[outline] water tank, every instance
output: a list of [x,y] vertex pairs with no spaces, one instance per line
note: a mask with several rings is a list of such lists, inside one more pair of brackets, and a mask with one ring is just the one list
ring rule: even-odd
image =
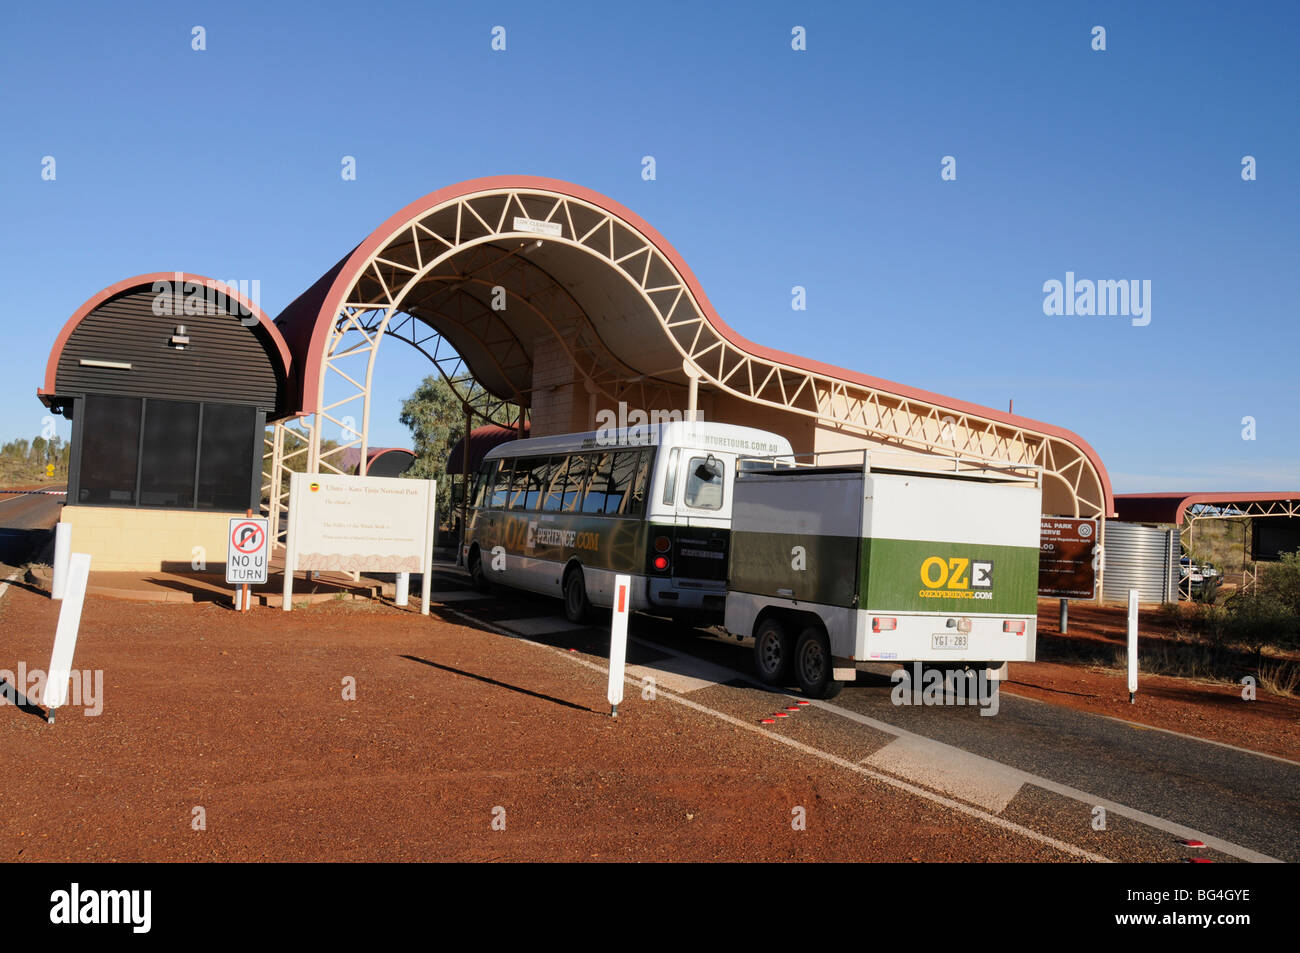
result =
[[1103,597],[1106,601],[1127,601],[1129,589],[1138,589],[1140,602],[1177,602],[1178,596],[1180,542],[1178,529],[1107,520],[1105,527]]

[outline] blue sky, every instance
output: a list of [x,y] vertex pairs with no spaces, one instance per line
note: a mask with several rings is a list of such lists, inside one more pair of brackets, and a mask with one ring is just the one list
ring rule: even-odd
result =
[[[34,396],[57,330],[80,303],[107,284],[137,273],[178,270],[261,282],[262,307],[272,316],[399,207],[434,189],[473,177],[514,172],[564,178],[608,195],[649,220],[684,256],[725,321],[755,342],[983,404],[1074,429],[1098,449],[1117,489],[1300,489],[1296,288],[1300,267],[1300,60],[1295,51],[1300,5],[1262,3],[1239,9],[1200,3],[976,4],[643,4],[615,10],[603,4],[225,3],[10,5],[0,35],[0,272],[6,345],[0,352],[0,440],[37,433],[44,410]],[[1150,280],[1151,324],[1138,328],[1123,316],[1045,316],[1043,282],[1077,278]],[[371,444],[408,444],[396,407],[429,368],[395,346],[383,352]],[[791,286],[807,287],[807,313],[791,311]],[[340,178],[341,156],[357,156],[357,181]],[[807,51],[790,50],[794,25],[807,28]],[[507,51],[490,50],[493,26],[506,27]],[[658,179],[642,181],[640,158],[654,155]],[[192,26],[206,28],[206,51],[191,50]],[[940,179],[944,155],[956,157],[956,181]],[[1093,26],[1106,27],[1106,51],[1091,50]],[[1258,179],[1242,181],[1244,155],[1256,157]],[[56,157],[57,180],[40,178],[45,155]],[[1256,418],[1256,440],[1242,440],[1244,416]]]

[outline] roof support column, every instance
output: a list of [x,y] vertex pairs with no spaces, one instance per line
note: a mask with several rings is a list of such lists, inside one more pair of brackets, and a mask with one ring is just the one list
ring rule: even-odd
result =
[[689,377],[689,387],[687,415],[687,419],[693,422],[698,419],[698,389],[701,372],[689,361],[683,360],[683,372]]

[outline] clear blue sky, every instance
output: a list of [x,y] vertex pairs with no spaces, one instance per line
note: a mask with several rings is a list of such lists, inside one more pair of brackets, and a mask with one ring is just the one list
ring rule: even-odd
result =
[[[0,439],[37,434],[44,411],[34,395],[56,332],[76,306],[107,284],[141,272],[183,269],[219,278],[260,279],[263,309],[274,315],[396,209],[431,190],[472,177],[514,172],[563,178],[605,193],[645,217],[684,255],[725,321],[755,342],[998,408],[1071,428],[1098,448],[1118,492],[1166,489],[1294,489],[1300,486],[1296,281],[1300,280],[1300,5],[1168,3],[836,4],[607,4],[65,3],[7,5],[0,28],[0,276],[6,343],[0,351]],[[1125,317],[1045,316],[1043,282],[1078,278],[1151,280],[1151,324],[1137,328]],[[371,443],[407,445],[396,407],[428,369],[403,347],[385,350]],[[791,312],[791,286],[807,287],[807,314]],[[340,179],[341,156],[357,156],[357,181]],[[656,156],[658,180],[641,180],[641,156]],[[1241,180],[1242,156],[1257,158],[1257,181]],[[941,181],[942,156],[957,158],[957,180]],[[807,28],[807,51],[790,50],[794,25]],[[490,50],[493,26],[506,27],[507,51]],[[192,26],[205,27],[207,51],[191,50]],[[1106,27],[1106,52],[1091,50],[1093,26]],[[57,180],[41,180],[44,155],[56,157]],[[1257,440],[1241,440],[1243,416],[1256,418]]]

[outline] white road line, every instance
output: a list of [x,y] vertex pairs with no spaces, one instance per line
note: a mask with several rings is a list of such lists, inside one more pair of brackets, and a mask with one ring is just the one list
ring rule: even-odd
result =
[[[1209,848],[1255,863],[1280,863],[1278,859],[1179,824],[1019,769],[989,760],[990,765],[997,765],[998,769],[1021,776],[1022,781],[1089,805],[1104,807],[1107,811],[1186,839],[1202,840]],[[851,710],[824,701],[814,700],[811,705],[850,720],[902,738],[918,739],[931,745],[950,749],[953,759],[970,753]]]
[[912,736],[898,738],[879,749],[861,762],[976,804],[999,815],[1021,790],[1025,781],[1023,773],[981,756],[928,739]]
[[736,677],[732,671],[688,655],[674,655],[669,658],[636,665],[627,665],[625,670],[639,681],[646,677],[653,677],[657,686],[663,686],[680,694],[686,694],[732,680]]
[[[1003,776],[1002,784],[1009,784],[1012,776],[1020,776],[1022,781],[1089,805],[1104,807],[1107,811],[1183,838],[1201,840],[1210,848],[1237,858],[1258,863],[1281,863],[1278,859],[1165,819],[989,759],[983,759]],[[792,746],[823,759],[971,814],[1081,856],[1109,862],[1104,858],[983,811],[957,802],[891,775],[882,774],[714,710],[668,691],[664,697],[762,735]],[[899,738],[910,738],[918,748],[933,745],[948,748],[953,759],[983,758],[977,755],[825,701],[812,700],[813,706]],[[487,627],[557,653],[599,671],[607,670],[567,652],[536,642],[449,609],[472,626]],[[679,658],[692,658],[658,643],[633,637],[632,641]],[[744,673],[728,670],[733,678],[739,678],[765,689]],[[628,678],[629,683],[639,686],[639,681]]]
[[[1272,760],[1299,767],[1300,762],[1280,756],[1245,748],[1211,739],[1191,735],[1173,730],[1133,721],[1128,719],[1091,712],[1086,713],[1091,715],[1120,723],[1136,729],[1158,731],[1189,740],[1220,747],[1238,752]],[[1043,705],[1051,705],[1051,702],[1027,696],[1015,691],[1004,688],[1007,693],[1019,699]]]
[[478,600],[482,600],[491,597],[479,592],[470,590],[450,590],[439,592],[431,592],[430,597],[431,602],[435,602],[443,604],[450,602]]
[[0,585],[0,598],[3,598],[11,582],[18,578],[22,571],[21,569],[15,569]]
[[[976,819],[1080,858],[1100,863],[1111,863],[1110,859],[1007,820],[970,805],[957,801],[894,777],[877,772],[838,756],[760,727],[668,691],[662,691],[656,697],[661,697],[770,740],[793,748],[811,756]],[[449,608],[448,614],[460,616],[469,627],[489,629],[568,659],[597,672],[608,675],[608,668],[568,652],[520,636],[497,624],[487,623]],[[626,681],[633,687],[639,687],[639,683],[630,677]]]
[[497,624],[508,629],[513,629],[521,636],[537,636],[583,629],[589,627],[584,624],[572,623],[554,616],[543,616],[530,618],[505,620],[501,621]]

